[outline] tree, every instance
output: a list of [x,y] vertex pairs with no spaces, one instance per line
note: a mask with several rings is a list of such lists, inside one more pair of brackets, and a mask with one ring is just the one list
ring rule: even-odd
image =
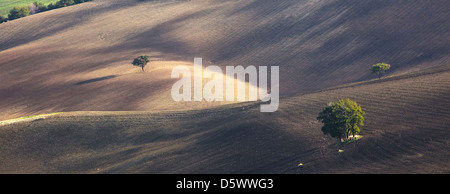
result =
[[390,70],[390,65],[385,63],[378,63],[376,64],[371,66],[370,71],[373,73],[377,74],[378,78],[380,79],[389,68]]
[[26,7],[15,7],[10,10],[10,12],[8,16],[8,20],[12,20],[27,16],[30,14],[30,10],[29,10],[28,6],[24,6]]
[[47,11],[50,10],[56,9],[57,8],[56,5],[55,5],[52,3],[51,3],[47,5]]
[[323,123],[322,132],[326,135],[330,134],[331,137],[338,138],[340,143],[344,136],[347,140],[350,132],[353,136],[360,132],[359,126],[363,126],[364,117],[363,117],[365,113],[362,111],[360,106],[355,102],[349,99],[344,99],[336,102],[330,102],[327,107],[324,108],[317,118],[317,120]]
[[[45,6],[45,4],[41,2],[35,2],[31,5],[30,6],[30,12],[33,14],[47,11],[47,6]],[[31,8],[31,7],[34,9],[33,11]]]
[[350,132],[351,132],[353,137],[360,132],[360,130],[359,126],[363,126],[364,116],[365,113],[361,108],[356,102],[349,99],[345,99],[337,102],[341,104],[340,105],[344,107],[347,117],[347,124],[349,128],[348,129],[346,136],[347,140]]
[[7,18],[6,18],[0,14],[0,24],[7,21]]
[[138,66],[141,67],[143,72],[144,72],[144,68],[148,62],[150,62],[149,58],[147,57],[149,56],[143,55],[140,56],[134,59],[132,63],[134,66]]
[[54,4],[58,7],[64,7],[68,6],[73,5],[75,4],[74,0],[60,0]]

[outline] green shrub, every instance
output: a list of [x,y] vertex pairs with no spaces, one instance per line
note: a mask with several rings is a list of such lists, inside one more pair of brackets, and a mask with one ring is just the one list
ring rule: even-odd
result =
[[43,3],[41,2],[34,2],[33,4],[35,9],[35,13],[37,13],[44,12],[48,10],[47,6]]
[[6,18],[0,14],[0,24],[7,21],[7,18]]
[[56,1],[56,5],[59,9],[60,7],[64,7],[68,6],[73,5],[75,4],[74,0],[61,0],[57,2]]
[[22,7],[14,7],[14,8],[10,10],[10,12],[8,16],[8,20],[12,20],[27,16],[30,14],[30,11],[28,7],[26,6]]

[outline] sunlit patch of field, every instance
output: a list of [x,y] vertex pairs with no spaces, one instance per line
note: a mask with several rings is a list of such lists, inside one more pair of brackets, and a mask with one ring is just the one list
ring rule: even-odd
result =
[[63,113],[61,112],[57,112],[59,113],[53,113],[45,114],[35,115],[23,117],[1,121],[0,122],[0,126],[11,124],[15,123],[20,122],[34,121],[35,120],[47,118],[47,117]]

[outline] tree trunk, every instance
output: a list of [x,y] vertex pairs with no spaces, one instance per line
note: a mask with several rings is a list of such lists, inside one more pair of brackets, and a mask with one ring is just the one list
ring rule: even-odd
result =
[[144,66],[141,66],[143,72],[146,72],[144,70]]
[[351,127],[351,130],[353,138],[355,137],[355,127],[353,124]]

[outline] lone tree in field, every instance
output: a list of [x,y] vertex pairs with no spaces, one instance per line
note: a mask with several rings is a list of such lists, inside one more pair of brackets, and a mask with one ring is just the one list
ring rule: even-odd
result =
[[377,78],[378,76],[379,80],[390,67],[390,65],[385,63],[378,63],[376,64],[371,66],[370,71],[373,73],[377,74]]
[[344,99],[336,102],[330,102],[327,107],[324,108],[317,118],[317,120],[323,123],[322,132],[326,135],[330,134],[331,137],[338,138],[339,142],[342,142],[342,137],[348,139],[350,132],[354,136],[361,131],[360,130],[359,126],[363,126],[364,116],[365,112],[361,110],[361,107],[355,102],[349,99]]
[[132,63],[134,66],[138,66],[142,68],[143,73],[144,72],[144,68],[146,65],[150,60],[149,60],[148,56],[144,55],[142,55],[134,59]]

